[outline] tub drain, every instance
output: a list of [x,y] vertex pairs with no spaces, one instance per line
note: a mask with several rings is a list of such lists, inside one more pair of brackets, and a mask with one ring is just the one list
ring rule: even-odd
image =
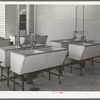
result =
[[33,87],[35,88],[32,88],[29,90],[34,91],[39,91],[41,89],[37,87]]

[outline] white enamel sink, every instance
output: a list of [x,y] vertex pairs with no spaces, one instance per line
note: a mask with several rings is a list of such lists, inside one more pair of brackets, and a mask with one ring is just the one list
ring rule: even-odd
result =
[[37,50],[29,50],[31,49],[27,50],[18,51],[19,55],[20,54],[28,56],[27,55],[39,54],[44,52],[45,51]]
[[0,47],[0,61],[4,62],[1,64],[3,67],[9,67],[10,65],[10,52],[12,51],[19,52],[21,55],[21,53],[25,55],[25,54],[28,55],[32,55],[30,54],[34,55],[32,54],[38,54],[39,52],[39,54],[43,52],[45,52],[40,50],[36,49],[38,50],[33,50],[29,48],[20,48],[14,45],[10,46],[6,46]]
[[67,41],[69,40],[65,40],[61,42],[65,42],[65,43],[70,41],[71,40]]
[[65,48],[54,47],[51,46],[42,48],[38,49],[41,50],[45,52],[50,52],[60,50],[61,50]]
[[87,46],[88,45],[100,44],[100,41],[96,40],[92,40],[94,41],[88,41],[80,44]]
[[92,45],[88,43],[80,43],[83,45],[87,46],[88,45]]
[[45,51],[36,50],[33,50],[33,54],[42,53]]
[[95,44],[100,43],[100,40],[94,40],[93,43]]
[[11,71],[12,71],[18,74],[23,74],[36,71],[49,68],[56,66],[63,65],[63,62],[67,53],[67,49],[63,48],[51,47],[44,47],[46,48],[41,48],[33,50],[26,50],[15,52],[17,51],[11,51],[10,60],[11,58],[10,62],[11,66]]
[[60,48],[54,47],[48,46],[50,47],[47,47],[35,49],[29,50],[31,49],[28,50],[18,51],[19,54],[25,55],[28,56],[26,55],[31,55],[43,53],[48,52],[56,51],[64,49],[65,48]]
[[75,43],[73,44],[69,44],[69,58],[77,60],[82,60],[87,59],[98,56],[100,55],[100,43],[96,43],[95,45],[94,41],[90,41],[92,42],[88,41],[90,42],[76,44]]
[[10,51],[17,51],[15,52],[19,51],[24,50],[26,49],[17,48],[15,45],[9,46],[11,45],[7,46],[0,47],[0,61],[4,62],[1,64],[3,67],[10,67]]

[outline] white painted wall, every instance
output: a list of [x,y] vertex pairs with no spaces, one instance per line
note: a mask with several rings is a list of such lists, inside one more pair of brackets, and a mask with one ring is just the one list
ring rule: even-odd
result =
[[6,33],[5,37],[8,38],[9,38],[9,35],[12,34],[16,34],[17,29],[16,31],[16,25],[17,19],[16,21],[17,16],[16,12],[17,14],[16,5],[6,5],[5,8],[5,35]]
[[[64,6],[53,5],[55,6],[51,5],[53,6],[47,5],[41,5],[37,6],[37,17],[36,32],[40,34],[46,34],[50,37],[49,38],[48,42],[53,39],[57,39],[68,38],[72,37],[72,36],[74,29],[74,24],[75,20],[74,22],[75,14],[75,6],[72,6],[68,5],[70,6],[65,5],[67,6],[62,5]],[[96,6],[98,5],[85,5],[85,28],[84,32],[86,36],[86,37],[88,40],[92,39],[96,40],[100,40],[100,27],[99,29],[100,23],[100,5]],[[83,29],[83,6],[78,5],[78,31],[82,31]]]
[[91,39],[100,40],[100,5],[93,5],[95,6],[92,5],[90,6],[85,6],[85,34],[87,38],[87,39]]
[[[16,34],[17,28],[16,24],[17,26],[17,5],[6,5],[5,8],[5,28],[6,38],[9,38],[9,35],[12,34]],[[31,4],[30,9],[30,30],[33,34],[34,30],[34,8]],[[21,5],[19,10],[21,11],[21,9],[26,9],[26,6],[25,5]],[[25,33],[25,31],[21,30],[23,31],[20,31],[21,34]]]
[[38,5],[37,8],[37,15],[36,19],[37,17],[36,24],[36,33],[43,35],[45,34],[48,35],[48,44],[50,40],[56,39],[71,38],[74,30],[74,6],[62,6],[58,5],[60,6],[56,5],[57,6],[53,5],[55,6],[51,5]]
[[[14,34],[16,34],[17,30],[17,25],[16,27],[17,23],[17,5],[5,5],[5,30],[6,36],[5,34],[6,38],[9,38],[9,35]],[[21,9],[25,9],[27,7],[25,5],[21,5],[19,10],[21,11]],[[21,30],[23,31],[20,31],[21,34],[25,33],[25,31]]]
[[30,31],[33,35],[34,31],[34,6],[32,5],[30,5]]
[[[75,17],[75,6],[73,5],[37,5],[36,10],[36,14],[35,18],[36,23],[35,28],[36,26],[36,33],[42,35],[48,35],[48,44],[50,40],[58,39],[71,38],[73,36]],[[100,5],[85,5],[85,28],[84,32],[87,38],[87,39],[91,40],[90,39],[100,40],[100,27],[99,29],[100,23]],[[15,34],[16,32],[16,6],[14,5],[9,5],[7,6],[6,7],[6,37],[7,37],[11,34]],[[78,6],[78,29],[79,31],[83,29],[82,19],[83,15],[83,8],[82,6]],[[31,11],[30,15],[31,19],[30,20],[31,30],[32,34],[34,31],[34,13],[34,9],[31,5],[30,13]]]

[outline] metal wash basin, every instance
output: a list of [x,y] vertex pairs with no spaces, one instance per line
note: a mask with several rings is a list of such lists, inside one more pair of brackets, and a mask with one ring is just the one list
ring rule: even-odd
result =
[[15,50],[16,50],[16,46],[3,46],[5,47],[0,47],[0,61],[4,62],[1,64],[3,67],[9,67],[10,65],[10,51]]
[[90,40],[92,41],[88,41],[81,43],[79,43],[85,46],[94,45],[99,45],[100,43],[100,41],[96,40]]
[[17,48],[17,46],[13,45],[8,45],[10,46],[6,46],[0,47],[0,61],[2,61],[2,64],[0,64],[4,67],[10,67],[10,52],[13,51],[17,51],[15,52],[26,50],[26,49],[21,48]]
[[42,48],[38,49],[41,50],[45,52],[52,52],[57,50],[61,50],[65,48],[62,48],[50,46]]
[[36,71],[49,68],[56,66],[63,65],[63,62],[65,58],[67,51],[65,48],[49,47],[43,47],[45,48],[41,48],[33,50],[26,50],[17,52],[15,51],[11,51],[10,61],[11,65],[11,71],[15,72],[16,73],[21,75],[22,74],[23,74]]
[[100,44],[100,40],[94,40],[93,43],[96,44]]
[[[25,50],[17,51],[19,54],[27,56],[27,55],[31,55],[43,53],[45,51],[31,49],[32,50],[28,49],[30,50]],[[16,51],[15,50],[15,52],[16,52]]]
[[92,44],[86,43],[80,43],[85,46],[91,45]]
[[[11,45],[13,46],[10,45],[8,46],[6,46],[0,47],[0,61],[4,62],[1,64],[3,67],[10,67],[10,52],[13,51],[20,52],[18,51],[22,52],[20,51],[24,52],[24,50],[29,50],[31,51],[26,51],[27,53],[25,54],[30,54],[28,53],[32,54],[36,53],[34,54],[39,53],[43,52],[44,51],[37,50],[33,50],[29,48],[21,48],[15,45]],[[39,45],[39,47],[37,46],[34,48],[46,47],[44,46]]]
[[94,41],[87,41],[83,43],[79,43],[75,44],[76,43],[70,43],[69,46],[69,58],[77,60],[82,60],[87,59],[98,56],[100,55],[100,42],[96,41],[92,40]]
[[72,38],[70,39],[65,39],[57,40],[53,40],[50,42],[52,46],[60,47],[69,49],[68,48],[69,46],[69,43],[74,42],[72,43],[77,43],[82,41],[78,39],[74,39]]

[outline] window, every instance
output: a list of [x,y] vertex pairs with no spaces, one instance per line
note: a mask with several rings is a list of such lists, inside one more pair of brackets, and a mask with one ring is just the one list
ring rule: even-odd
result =
[[4,4],[0,4],[0,37],[5,37],[5,5]]
[[22,14],[21,16],[20,14],[20,30],[25,30],[26,28],[26,14]]

